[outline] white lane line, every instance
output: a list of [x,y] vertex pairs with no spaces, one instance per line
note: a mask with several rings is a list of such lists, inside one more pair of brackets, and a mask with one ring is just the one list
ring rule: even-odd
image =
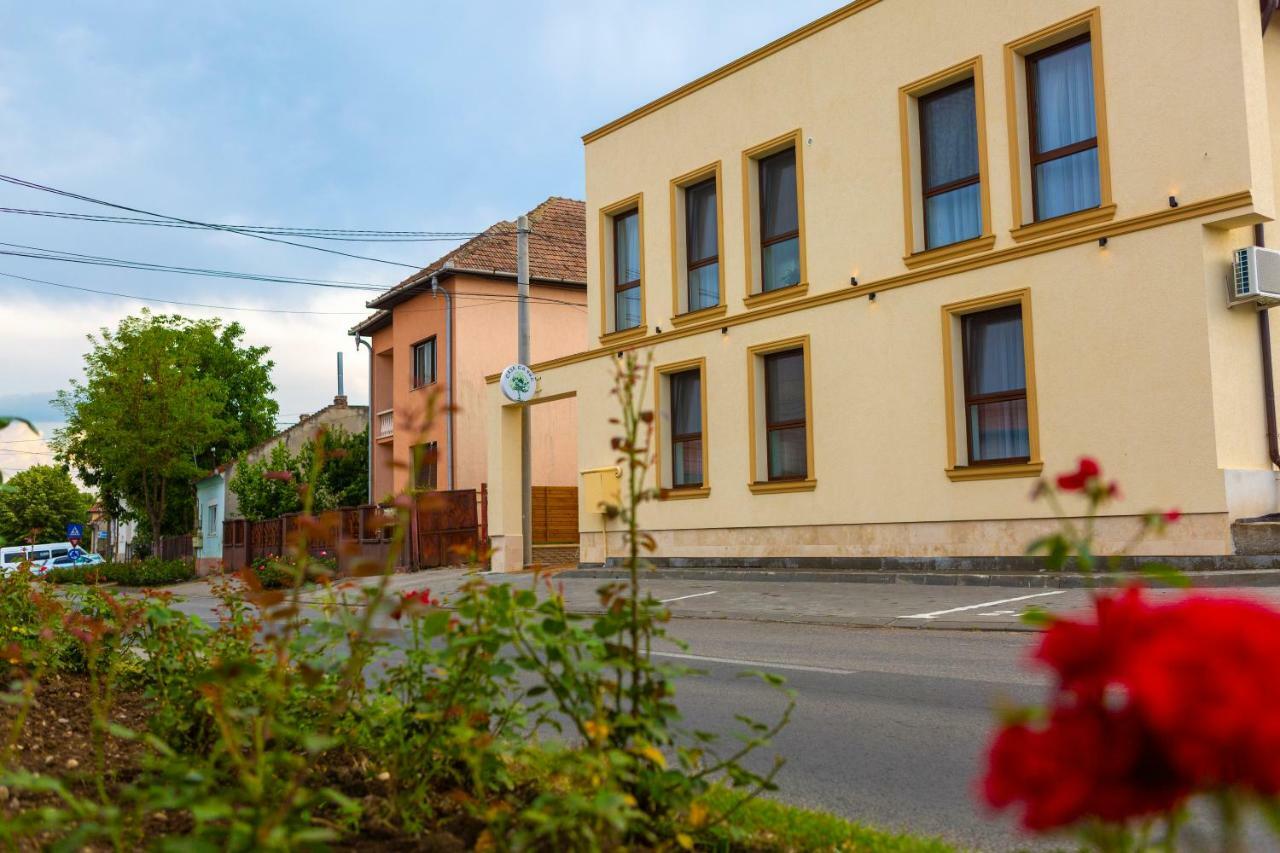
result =
[[840,675],[856,675],[858,671],[843,670],[839,669],[796,664],[789,664],[696,655],[682,653],[651,651],[649,655],[695,661],[714,663],[720,663],[753,668],[765,668],[812,672]]
[[715,594],[718,591],[707,591],[709,592],[704,592],[686,595],[662,600],[660,600],[660,603],[669,603],[687,599]]
[[1041,597],[1065,594],[1065,589],[1047,592],[1003,599],[927,613],[902,616],[897,618],[912,619],[930,619],[943,615],[964,611],[986,608],[996,605],[1026,600]]

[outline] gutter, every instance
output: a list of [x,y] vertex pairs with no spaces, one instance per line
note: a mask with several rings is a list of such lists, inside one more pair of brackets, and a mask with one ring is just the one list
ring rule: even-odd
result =
[[[426,282],[421,279],[406,284],[402,284],[366,302],[366,308],[388,310],[396,303],[415,294],[427,291],[418,288]],[[494,269],[484,269],[453,266],[446,266],[429,273],[432,278],[460,273],[483,277],[516,281],[517,273]],[[532,277],[529,283],[553,286],[561,286],[577,289],[584,289],[588,286],[586,281],[563,278],[543,277]],[[366,320],[361,325],[367,324],[370,320]]]
[[[1262,363],[1264,402],[1269,454],[1271,465],[1280,469],[1280,431],[1277,426],[1275,379],[1273,366],[1269,312],[1268,308],[1262,308],[1258,311],[1259,335]],[[1264,227],[1262,223],[1258,223],[1253,226],[1254,246],[1265,247]]]

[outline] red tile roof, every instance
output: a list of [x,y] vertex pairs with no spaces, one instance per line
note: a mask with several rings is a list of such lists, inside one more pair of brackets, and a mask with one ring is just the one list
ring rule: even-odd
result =
[[[582,201],[552,196],[528,213],[531,233],[529,240],[530,276],[532,281],[551,281],[586,285],[585,205]],[[498,222],[366,304],[371,308],[388,309],[409,296],[413,288],[434,273],[450,268],[510,277],[516,276],[516,222],[506,220]],[[383,319],[376,313],[352,330],[365,330],[373,321]]]

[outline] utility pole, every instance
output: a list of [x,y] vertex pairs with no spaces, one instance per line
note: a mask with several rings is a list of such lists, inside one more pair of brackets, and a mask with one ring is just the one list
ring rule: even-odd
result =
[[[520,215],[517,221],[518,361],[522,366],[530,363],[529,300],[529,267],[528,244],[529,224],[527,215]],[[521,508],[522,530],[522,568],[533,565],[532,538],[531,402],[521,403]]]

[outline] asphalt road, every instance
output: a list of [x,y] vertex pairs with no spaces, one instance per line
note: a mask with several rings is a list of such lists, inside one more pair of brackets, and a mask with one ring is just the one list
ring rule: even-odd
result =
[[[738,712],[762,720],[775,719],[785,701],[755,680],[739,677],[744,670],[759,669],[783,675],[797,696],[791,723],[775,741],[776,751],[787,759],[778,777],[780,800],[821,809],[885,828],[937,835],[963,846],[989,850],[1017,849],[1033,843],[1018,834],[1010,819],[987,814],[973,794],[995,708],[1000,701],[1034,702],[1043,695],[1043,681],[1020,664],[1033,637],[1023,633],[929,631],[730,621],[681,620],[672,624],[672,633],[689,644],[688,656],[676,660],[703,670],[703,675],[683,679],[677,689],[677,702],[690,725],[719,732],[732,730]],[[757,755],[757,768],[769,766],[772,754]]]

